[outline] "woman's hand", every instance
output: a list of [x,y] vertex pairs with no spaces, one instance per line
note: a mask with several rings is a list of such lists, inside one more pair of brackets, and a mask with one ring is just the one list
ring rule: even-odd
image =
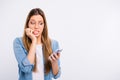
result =
[[49,57],[50,62],[52,63],[56,63],[60,57],[60,53],[52,53]]
[[57,75],[58,71],[59,71],[58,60],[60,57],[60,53],[52,53],[49,57],[48,59],[50,60],[52,67],[52,71],[54,75]]
[[36,38],[34,34],[33,35],[33,30],[29,28],[26,28],[25,30],[26,34],[32,41],[32,43],[29,50],[27,57],[31,64],[35,64],[35,56],[36,44]]
[[36,38],[34,34],[33,35],[33,30],[29,28],[26,28],[25,30],[26,34],[32,41],[36,41]]

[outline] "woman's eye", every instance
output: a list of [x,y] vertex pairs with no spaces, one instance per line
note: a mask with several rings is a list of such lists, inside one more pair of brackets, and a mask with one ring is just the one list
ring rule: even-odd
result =
[[43,23],[39,23],[39,25],[43,25]]
[[35,22],[30,22],[30,24],[35,24]]

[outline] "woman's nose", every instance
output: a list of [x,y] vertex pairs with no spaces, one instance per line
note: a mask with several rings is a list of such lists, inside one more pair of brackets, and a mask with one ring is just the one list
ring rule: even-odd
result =
[[35,28],[38,28],[39,25],[37,24],[36,23]]

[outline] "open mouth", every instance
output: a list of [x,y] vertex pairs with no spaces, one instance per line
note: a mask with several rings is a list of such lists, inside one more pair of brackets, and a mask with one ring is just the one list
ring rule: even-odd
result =
[[34,36],[35,35],[38,35],[39,31],[33,31]]

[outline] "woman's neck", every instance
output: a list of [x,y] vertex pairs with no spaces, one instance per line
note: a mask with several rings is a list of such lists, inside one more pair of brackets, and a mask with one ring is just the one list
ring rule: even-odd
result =
[[41,39],[41,37],[37,37],[37,44],[42,44]]

